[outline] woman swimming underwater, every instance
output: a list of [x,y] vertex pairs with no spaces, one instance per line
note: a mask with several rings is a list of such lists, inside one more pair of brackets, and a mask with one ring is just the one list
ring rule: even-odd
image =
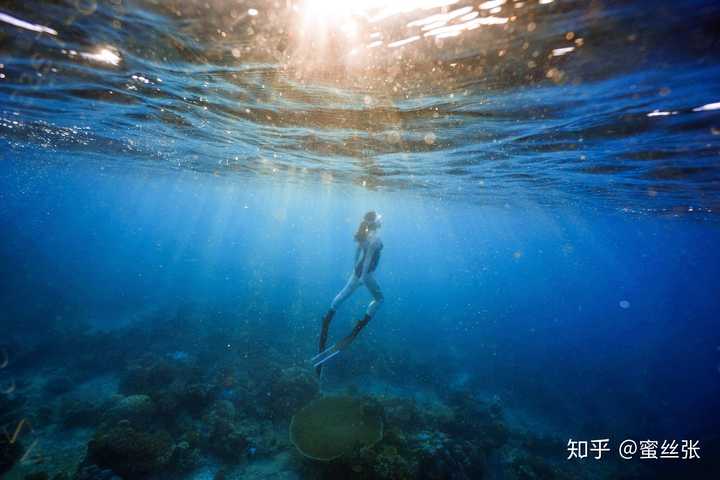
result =
[[[354,236],[357,246],[353,271],[343,289],[335,296],[328,311],[323,318],[319,344],[319,353],[312,360],[318,375],[320,375],[323,364],[344,349],[348,347],[370,320],[385,299],[372,273],[377,269],[383,245],[379,235],[379,230],[381,226],[381,216],[373,211],[369,211],[364,216]],[[364,285],[369,291],[373,297],[363,318],[357,322],[351,333],[329,348],[325,349],[330,324],[339,306],[353,294],[360,285]]]

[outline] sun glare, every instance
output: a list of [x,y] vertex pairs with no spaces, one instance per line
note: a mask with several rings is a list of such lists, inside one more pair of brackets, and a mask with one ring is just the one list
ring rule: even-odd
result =
[[81,52],[80,55],[85,59],[109,64],[115,66],[119,64],[122,58],[112,49],[108,47],[103,47],[94,52]]
[[[464,5],[458,0],[303,0],[292,6],[295,16],[293,39],[294,47],[292,56],[295,65],[304,70],[315,70],[325,68],[328,58],[334,58],[337,63],[352,68],[378,63],[409,51],[421,53],[429,45],[442,49],[444,39],[459,36],[470,31],[506,25],[512,18],[504,14],[508,7],[507,0],[496,0],[483,2],[478,5]],[[565,55],[570,50],[558,50],[557,55]]]
[[391,1],[383,0],[353,0],[349,1],[337,0],[305,0],[301,7],[305,19],[315,22],[335,23],[342,22],[353,16],[362,16],[371,22],[375,22],[391,16],[416,10],[438,8],[458,3],[459,0],[395,0]]

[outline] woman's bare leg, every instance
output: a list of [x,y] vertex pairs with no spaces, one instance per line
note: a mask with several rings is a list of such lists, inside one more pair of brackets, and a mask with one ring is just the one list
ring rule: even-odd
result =
[[384,297],[379,286],[373,277],[367,274],[363,282],[372,295],[373,299],[368,306],[366,313],[362,319],[357,322],[350,334],[338,342],[338,349],[344,349],[349,345],[369,322],[384,300]]
[[[336,296],[333,300],[330,308],[324,317],[323,317],[319,342],[319,353],[325,350],[330,324],[337,309],[348,298],[353,294],[360,284],[359,279],[352,274],[345,286]],[[316,369],[317,374],[320,375],[322,369],[322,365],[319,365]]]

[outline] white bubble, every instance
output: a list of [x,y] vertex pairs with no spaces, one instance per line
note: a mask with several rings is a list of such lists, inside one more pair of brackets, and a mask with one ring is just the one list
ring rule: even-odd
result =
[[629,301],[627,300],[622,300],[619,302],[619,306],[623,309],[627,309],[630,308],[631,305]]
[[399,143],[401,140],[401,136],[399,131],[393,130],[388,133],[387,138],[388,142],[393,143]]

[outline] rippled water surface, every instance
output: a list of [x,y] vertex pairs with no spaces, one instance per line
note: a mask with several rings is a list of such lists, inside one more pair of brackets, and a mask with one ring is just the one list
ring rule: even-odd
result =
[[521,198],[544,204],[570,203],[641,212],[705,215],[720,207],[718,161],[720,130],[719,3],[710,1],[596,1],[546,0],[473,2],[445,0],[354,1],[172,1],[78,0],[38,2],[0,1],[0,140],[4,156],[50,161],[61,153],[118,168],[190,169],[230,176],[263,175],[293,182],[350,182],[373,189],[411,189],[434,195],[502,203]]

